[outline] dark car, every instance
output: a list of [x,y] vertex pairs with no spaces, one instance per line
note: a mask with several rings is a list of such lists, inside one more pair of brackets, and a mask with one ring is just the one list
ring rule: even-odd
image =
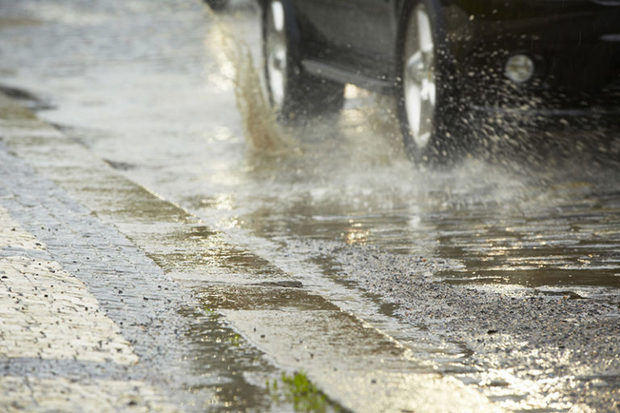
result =
[[530,111],[558,115],[569,115],[586,111],[614,112],[620,108],[620,0],[263,0],[262,6],[264,70],[270,102],[282,119],[331,113],[342,107],[344,84],[351,83],[368,89],[396,94],[402,134],[408,154],[416,161],[443,160],[455,152],[454,131],[466,116],[475,113]]

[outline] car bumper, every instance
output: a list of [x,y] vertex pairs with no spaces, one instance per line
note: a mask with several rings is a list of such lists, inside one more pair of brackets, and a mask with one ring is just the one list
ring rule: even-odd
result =
[[[452,67],[463,91],[471,97],[478,106],[494,106],[498,105],[521,106],[528,103],[552,108],[551,112],[578,110],[596,107],[620,107],[620,1],[550,0],[519,2],[514,6],[498,5],[497,9],[469,10],[472,14],[455,17],[455,12],[447,20],[447,52],[455,63]],[[534,71],[531,79],[522,83],[511,82],[506,76],[506,65],[509,58],[516,55],[524,55],[532,59]],[[489,14],[489,10],[498,12]]]

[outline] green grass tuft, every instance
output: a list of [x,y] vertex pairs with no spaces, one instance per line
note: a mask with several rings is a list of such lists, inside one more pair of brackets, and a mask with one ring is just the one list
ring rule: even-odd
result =
[[300,371],[290,375],[283,373],[280,380],[273,380],[271,383],[267,382],[267,386],[272,397],[278,401],[284,401],[292,404],[295,410],[301,412],[318,412],[322,413],[328,411],[339,411],[340,409],[331,403],[328,399],[308,378],[304,372]]

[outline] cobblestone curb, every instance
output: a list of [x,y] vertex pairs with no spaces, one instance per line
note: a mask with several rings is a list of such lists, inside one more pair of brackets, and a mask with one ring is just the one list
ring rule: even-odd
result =
[[[105,163],[53,127],[30,116],[21,117],[21,110],[2,110],[16,105],[0,93],[0,208],[23,229],[14,241],[7,241],[5,225],[0,235],[0,257],[24,256],[63,271],[81,281],[127,342],[138,362],[116,363],[103,357],[69,358],[0,357],[0,369],[5,377],[29,379],[11,384],[62,377],[72,383],[87,386],[94,380],[110,383],[143,383],[160,390],[165,400],[185,411],[204,411],[206,407],[215,408],[253,406],[268,410],[272,402],[264,387],[265,377],[261,376],[250,383],[246,379],[247,369],[277,377],[277,370],[261,359],[263,354],[250,346],[231,345],[227,338],[239,337],[220,318],[201,308],[202,304],[193,300],[188,290],[179,286],[149,257],[134,243],[147,244],[169,232],[176,234],[181,228],[193,228],[192,218],[179,209],[124,178]],[[116,228],[132,233],[135,240],[129,239]],[[69,411],[82,410],[67,405]]]
[[33,370],[43,360],[128,366],[136,364],[138,359],[129,343],[123,338],[114,322],[101,310],[97,301],[80,280],[63,270],[59,263],[51,259],[44,244],[21,227],[4,208],[0,207],[0,358],[14,366],[0,378],[0,411],[48,411],[52,410],[71,411],[83,410],[96,411],[124,410],[139,411],[174,411],[173,406],[167,404],[154,388],[140,381],[128,381],[94,378],[77,383],[64,377],[53,377],[63,369],[50,369],[50,377],[36,377],[31,374],[15,375],[15,364],[30,364]]

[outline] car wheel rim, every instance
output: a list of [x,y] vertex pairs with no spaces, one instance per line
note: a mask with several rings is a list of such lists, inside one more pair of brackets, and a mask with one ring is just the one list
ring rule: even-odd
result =
[[405,41],[405,55],[403,73],[403,83],[405,107],[410,135],[417,147],[422,148],[426,146],[431,138],[433,127],[433,118],[435,110],[436,92],[434,62],[434,46],[429,16],[424,6],[419,4],[414,11],[408,24]]
[[285,32],[284,7],[280,1],[272,1],[268,10],[268,17],[266,37],[266,52],[267,70],[268,86],[272,103],[276,109],[280,109],[283,103],[286,89],[287,49]]

